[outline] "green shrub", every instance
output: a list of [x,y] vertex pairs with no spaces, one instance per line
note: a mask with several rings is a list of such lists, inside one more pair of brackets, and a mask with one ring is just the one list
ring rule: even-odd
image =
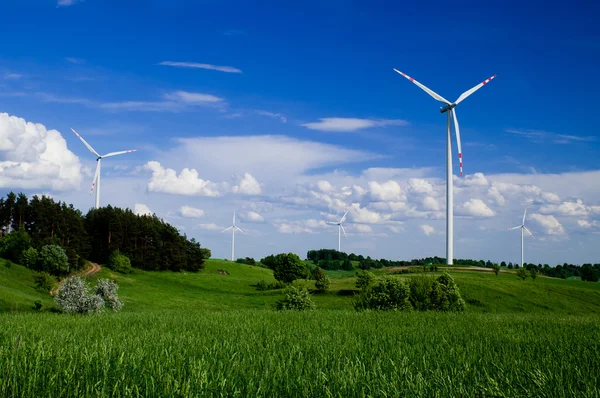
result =
[[409,300],[410,292],[408,285],[398,278],[390,277],[384,277],[376,284],[363,290],[355,302],[355,308],[359,310],[363,309],[380,310],[409,311],[413,308]]
[[118,251],[113,251],[109,257],[107,265],[113,271],[125,274],[133,273],[133,269],[130,262],[130,259],[126,256],[117,252]]
[[316,290],[320,292],[324,292],[329,288],[330,284],[330,280],[326,274],[321,268],[317,268],[314,273],[315,285]]
[[530,275],[533,280],[535,280],[537,276],[538,272],[537,269],[533,268],[529,270],[530,274]]
[[44,245],[39,254],[40,270],[55,275],[64,275],[68,273],[70,269],[68,258],[63,247],[56,245]]
[[357,289],[362,290],[364,290],[370,286],[375,280],[375,275],[372,273],[366,270],[362,270],[357,273],[357,280],[355,285]]
[[12,232],[5,236],[0,239],[0,257],[11,260],[17,264],[20,260],[21,254],[31,246],[31,239],[27,232],[21,229]]
[[33,277],[35,286],[38,291],[48,293],[52,290],[56,282],[55,277],[51,275],[46,272],[37,272]]
[[445,271],[441,276],[436,279],[431,288],[429,299],[430,304],[429,308],[433,310],[442,311],[463,311],[465,308],[465,303],[461,296],[458,288],[452,277]]
[[279,281],[286,283],[290,283],[297,279],[306,278],[306,269],[303,262],[296,254],[292,253],[285,254],[284,252],[275,256],[274,273],[274,277]]
[[315,304],[313,302],[307,289],[303,288],[298,288],[292,285],[288,287],[285,293],[285,297],[281,300],[277,301],[276,306],[277,310],[311,310],[316,308]]
[[516,271],[516,275],[523,280],[525,280],[527,278],[528,274],[525,268],[520,268]]
[[500,266],[496,264],[494,264],[493,267],[492,266],[494,272],[497,277],[498,275],[500,270]]
[[279,281],[276,281],[268,283],[264,280],[260,280],[257,284],[257,290],[265,291],[266,290],[273,290],[285,288],[288,285],[284,283]]
[[410,291],[410,301],[414,309],[421,311],[427,311],[430,307],[430,296],[432,287],[435,282],[435,278],[422,275],[411,277],[408,283]]
[[34,302],[34,306],[33,308],[37,311],[41,311],[43,304],[41,300],[37,300]]
[[31,247],[29,247],[29,248],[23,251],[21,255],[20,263],[24,266],[30,269],[38,269],[39,253],[35,248]]

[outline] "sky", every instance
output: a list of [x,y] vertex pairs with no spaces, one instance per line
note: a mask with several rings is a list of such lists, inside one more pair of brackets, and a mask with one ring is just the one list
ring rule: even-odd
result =
[[464,177],[459,175],[456,139],[453,131],[455,257],[520,262],[520,232],[507,229],[519,225],[527,207],[526,225],[536,238],[525,237],[525,261],[545,264],[600,262],[600,136],[596,114],[599,104],[600,26],[595,22],[600,6],[591,2],[550,3],[546,2],[453,2],[402,3],[329,0],[299,2],[56,0],[11,0],[2,5],[0,68],[0,195],[11,191],[47,195],[74,205],[85,213],[95,204],[90,192],[97,160],[70,129],[74,128],[100,154],[134,148],[138,151],[102,160],[100,202],[157,215],[212,250],[213,257],[230,257],[231,235],[220,231],[231,225],[233,211],[237,211],[237,224],[247,235],[236,235],[236,257],[256,257],[291,251],[304,257],[308,249],[337,248],[337,228],[325,222],[338,220],[348,210],[342,251],[395,260],[445,255],[445,192],[446,116],[439,112],[440,104],[392,69],[397,68],[451,101],[493,74],[498,76],[456,107],[462,142]]

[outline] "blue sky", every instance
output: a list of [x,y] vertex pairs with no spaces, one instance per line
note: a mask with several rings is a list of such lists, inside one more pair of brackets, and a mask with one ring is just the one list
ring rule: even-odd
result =
[[[456,256],[504,259],[507,245],[516,253],[506,260],[518,260],[518,237],[500,231],[517,223],[524,207],[530,205],[531,227],[540,238],[530,244],[532,262],[598,261],[600,251],[596,246],[600,224],[598,155],[600,140],[594,115],[599,103],[594,94],[600,90],[595,74],[600,56],[600,32],[594,17],[600,10],[594,4],[538,3],[429,3],[421,5],[386,2],[312,1],[283,5],[279,2],[202,1],[139,2],[85,0],[22,0],[4,5],[0,34],[5,38],[0,56],[0,111],[7,114],[0,130],[5,139],[22,145],[0,147],[0,188],[48,194],[87,210],[94,202],[88,195],[95,161],[68,128],[75,127],[100,153],[138,147],[139,152],[103,162],[102,202],[131,207],[142,205],[194,236],[220,257],[228,255],[228,240],[212,227],[225,227],[235,207],[250,232],[246,240],[238,239],[238,254],[260,257],[278,250],[299,252],[336,242],[335,232],[321,225],[350,207],[348,249],[376,257],[403,258],[443,254],[445,118],[437,102],[391,69],[398,68],[450,100],[495,73],[497,78],[457,107],[463,145],[465,178],[456,182]],[[56,129],[66,143],[64,156],[48,156],[51,146],[46,130]],[[43,125],[32,139],[15,118]],[[204,211],[200,218],[182,216],[182,205]],[[170,179],[167,169],[172,169],[179,182]],[[180,175],[186,167],[196,173]]]

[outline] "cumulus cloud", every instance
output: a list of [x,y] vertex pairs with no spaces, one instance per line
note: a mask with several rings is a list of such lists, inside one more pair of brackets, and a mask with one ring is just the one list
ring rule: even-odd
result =
[[213,70],[228,73],[243,73],[240,69],[234,67],[228,66],[220,66],[216,65],[199,63],[189,62],[183,62],[163,61],[158,64],[161,65],[182,68],[189,68],[200,69]]
[[462,215],[468,216],[485,218],[494,216],[495,212],[488,207],[482,200],[478,199],[472,199],[458,206],[457,207],[457,214]]
[[590,220],[581,219],[583,220],[578,220],[577,223],[580,227],[588,229],[589,228],[595,228],[600,227],[600,223],[598,221],[594,220],[590,221]]
[[489,182],[483,173],[475,173],[472,175],[466,175],[465,177],[461,178],[454,176],[454,181],[457,186],[463,187],[474,186],[478,186],[487,187],[489,184]]
[[433,190],[433,186],[426,180],[418,178],[411,178],[408,182],[409,190],[413,192],[413,193],[426,194],[430,194]]
[[133,209],[134,214],[138,215],[139,216],[145,215],[150,216],[153,214],[147,205],[145,204],[136,203],[134,206],[134,211]]
[[404,126],[408,124],[408,122],[401,120],[371,119],[347,118],[342,118],[335,117],[331,118],[320,118],[318,122],[313,122],[302,124],[302,126],[315,130],[330,132],[353,132],[359,130],[368,128],[394,125],[397,126]]
[[287,234],[306,233],[312,233],[313,231],[309,228],[303,225],[296,223],[280,222],[274,224],[278,232]]
[[435,211],[439,211],[440,209],[440,205],[435,197],[428,196],[423,199],[422,205],[425,210]]
[[0,187],[7,188],[47,188],[55,190],[70,190],[79,188],[82,179],[80,159],[68,149],[65,140],[57,130],[47,130],[43,124],[28,122],[21,118],[0,113]]
[[247,211],[249,212],[244,212],[240,213],[240,219],[245,222],[252,223],[264,223],[264,218],[258,213],[254,211]]
[[248,195],[259,195],[262,191],[261,186],[258,182],[253,176],[246,172],[239,180],[237,185],[233,186],[231,190],[232,192],[237,193]]
[[374,200],[379,201],[396,201],[405,200],[406,198],[400,185],[395,181],[390,180],[381,184],[375,181],[372,181],[368,183],[370,195]]
[[366,234],[371,233],[373,232],[372,228],[368,225],[360,224],[356,224],[352,226],[352,230],[353,230],[359,233],[364,233]]
[[197,208],[185,205],[179,209],[179,213],[182,217],[187,218],[199,218],[204,216],[205,214],[204,210]]
[[551,215],[545,215],[534,213],[536,214],[531,214],[529,218],[536,222],[543,228],[545,233],[549,235],[564,235],[565,231],[563,227],[559,221],[555,217]]
[[216,231],[220,230],[222,229],[215,224],[213,223],[207,223],[205,224],[198,224],[197,227],[201,229]]
[[430,236],[436,233],[435,228],[432,226],[425,224],[419,226],[422,231],[426,236]]
[[540,213],[547,214],[558,214],[566,216],[586,216],[595,209],[594,207],[586,206],[581,199],[573,201],[566,201],[561,203],[557,205],[552,204],[540,207]]

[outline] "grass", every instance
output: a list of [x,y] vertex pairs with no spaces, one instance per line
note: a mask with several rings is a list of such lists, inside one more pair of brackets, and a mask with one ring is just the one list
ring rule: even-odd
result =
[[181,311],[109,314],[86,317],[51,314],[0,314],[0,395],[20,397],[89,396],[326,396],[352,397],[365,396],[567,396],[590,397],[600,394],[600,326],[597,317],[501,314],[382,313],[345,311],[314,311],[310,313],[281,313],[258,310],[241,310],[212,313]]
[[40,292],[35,289],[33,277],[34,273],[30,270],[20,265],[16,264],[4,259],[0,259],[0,312],[13,311],[26,311],[33,310],[33,305],[36,300],[42,301],[43,305],[47,307],[53,303],[49,293]]

